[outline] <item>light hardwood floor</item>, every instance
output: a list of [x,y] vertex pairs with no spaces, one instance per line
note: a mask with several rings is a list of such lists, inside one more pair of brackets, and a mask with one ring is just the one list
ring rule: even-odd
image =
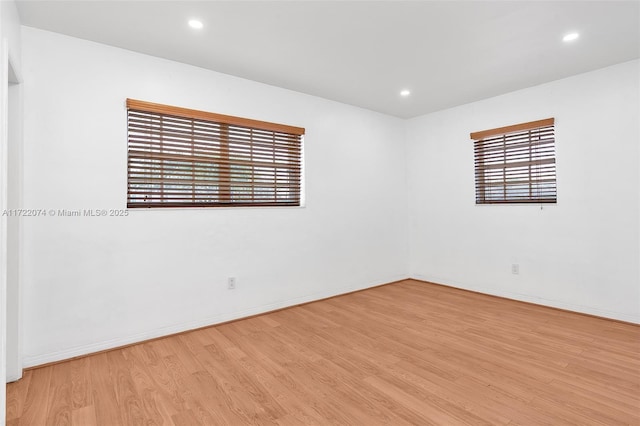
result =
[[103,425],[367,425],[565,425],[640,425],[640,327],[414,281],[405,281],[339,297],[27,371],[23,380],[7,386],[7,425]]

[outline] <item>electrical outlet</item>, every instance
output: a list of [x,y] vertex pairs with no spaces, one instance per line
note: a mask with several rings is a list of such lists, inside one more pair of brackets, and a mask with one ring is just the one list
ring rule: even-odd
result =
[[234,277],[229,277],[228,280],[228,289],[230,290],[234,290],[236,287],[236,278]]
[[519,274],[519,264],[512,264],[511,267],[511,273],[517,275]]

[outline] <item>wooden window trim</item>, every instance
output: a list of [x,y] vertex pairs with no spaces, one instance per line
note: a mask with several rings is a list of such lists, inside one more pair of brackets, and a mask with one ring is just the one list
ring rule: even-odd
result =
[[470,138],[473,140],[480,140],[488,137],[506,134],[526,130],[533,130],[539,128],[551,126],[555,124],[555,118],[548,118],[546,119],[538,120],[524,123],[491,129],[470,133]]
[[132,99],[126,99],[127,109],[135,109],[188,118],[192,118],[252,128],[258,128],[264,130],[287,133],[298,135],[305,135],[305,129],[298,127],[262,121],[240,117],[226,115],[167,105]]

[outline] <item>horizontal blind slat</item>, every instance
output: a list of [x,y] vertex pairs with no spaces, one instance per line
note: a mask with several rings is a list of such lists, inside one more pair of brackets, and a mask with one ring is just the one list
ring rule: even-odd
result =
[[[223,118],[227,116],[199,112],[190,116],[186,116],[186,110],[167,107],[165,112],[155,106],[148,111],[137,108],[142,103],[128,101],[128,207],[167,207],[243,205],[299,205],[301,186],[301,139],[304,129],[277,125],[264,128],[252,127],[247,125],[265,123],[246,119],[216,122],[202,118]],[[293,128],[297,133],[286,133]]]
[[537,202],[543,203],[556,202],[556,175],[554,119],[552,118],[485,131],[472,133],[471,137],[474,141],[474,156],[476,199],[477,204],[493,204]]

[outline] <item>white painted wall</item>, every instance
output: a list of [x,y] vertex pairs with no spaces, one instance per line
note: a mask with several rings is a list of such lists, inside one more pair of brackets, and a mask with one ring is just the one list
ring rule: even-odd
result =
[[[24,364],[31,366],[186,329],[215,323],[407,277],[405,157],[402,120],[365,110],[141,54],[25,27],[23,31],[24,121],[24,206],[32,209],[124,209],[126,201],[126,120],[125,101],[127,97],[305,127],[306,208],[253,208],[129,210],[129,217],[38,217],[23,220],[24,250]],[[237,290],[226,290],[226,277],[237,276]]]
[[7,40],[10,58],[14,68],[14,71],[19,74],[21,70],[21,26],[18,11],[14,0],[2,0],[0,3],[0,32],[3,38]]
[[[22,304],[21,269],[21,228],[22,218],[18,216],[7,216],[7,223],[7,378],[8,382],[15,381],[22,377],[22,351],[21,308]],[[17,79],[17,73],[13,67],[13,60],[9,64],[9,79],[7,113],[7,137],[7,209],[16,210],[22,208],[22,108],[21,85]]]
[[[21,118],[14,115],[9,116],[9,84],[21,70],[20,22],[15,4],[12,0],[0,1],[0,213],[9,206],[9,196],[16,195],[19,187],[14,185],[7,167],[10,159],[9,140],[16,135],[13,132],[15,121]],[[17,305],[19,301],[14,298],[18,289],[17,274],[17,258],[14,252],[17,234],[13,233],[10,238],[7,231],[17,231],[19,224],[15,221],[8,223],[6,216],[1,216],[0,221],[0,384],[5,383],[8,377],[13,380],[17,378],[16,374],[20,369],[17,363],[20,357],[18,337]],[[0,424],[5,425],[6,409],[6,389],[4,385],[0,385]],[[7,284],[11,287],[7,295]]]
[[[6,366],[7,316],[7,222],[6,217],[0,216],[0,425],[4,426],[6,417],[6,377]],[[8,44],[5,37],[0,37],[0,146],[0,210],[4,210],[7,205],[7,175],[6,171],[7,159],[7,152],[6,148],[8,135],[7,129],[8,57]],[[0,35],[2,29],[0,26]]]
[[[126,194],[126,113],[123,100],[128,97],[305,127],[306,208],[259,208],[131,210],[127,218],[51,217],[30,218],[23,223],[24,365],[35,365],[354,290],[411,276],[453,286],[640,323],[640,194],[639,63],[635,61],[407,121],[182,64],[30,28],[23,28],[24,160],[24,207],[38,209],[125,209]],[[559,203],[551,206],[475,206],[474,200],[472,144],[469,132],[552,116],[556,118]],[[238,289],[226,291],[226,277],[237,276]],[[520,264],[520,276],[510,274],[511,263]]]
[[[410,276],[476,291],[634,322],[640,322],[640,249],[639,230],[640,66],[637,60],[420,117],[407,122],[407,145],[409,194]],[[470,132],[539,119],[556,117],[556,138],[558,203],[541,209],[539,205],[475,205],[473,150]],[[511,275],[511,263],[520,264],[520,275]]]

